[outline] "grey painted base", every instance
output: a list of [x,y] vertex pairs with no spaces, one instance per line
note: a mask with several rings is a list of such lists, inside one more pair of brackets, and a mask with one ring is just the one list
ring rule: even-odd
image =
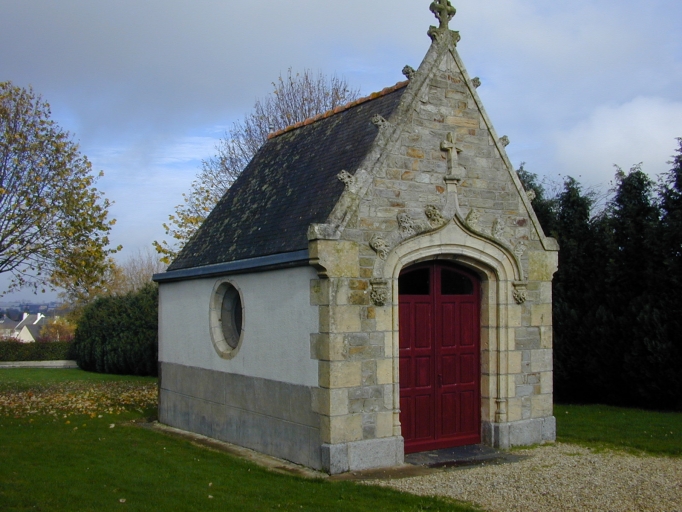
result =
[[333,475],[350,471],[402,465],[404,461],[404,441],[401,436],[336,444],[323,444],[321,448],[323,470]]
[[159,420],[164,424],[242,446],[316,469],[321,469],[320,447],[319,416],[311,410],[312,400],[312,390],[308,387],[161,362],[160,381]]
[[544,442],[555,441],[556,437],[556,422],[555,417],[551,416],[550,417],[533,419],[507,423],[499,423],[483,422],[483,443],[489,446],[502,449],[507,449],[513,446],[523,446],[537,444]]

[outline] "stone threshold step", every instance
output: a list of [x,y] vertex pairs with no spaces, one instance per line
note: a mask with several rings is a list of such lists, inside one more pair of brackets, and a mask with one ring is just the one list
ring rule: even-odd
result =
[[409,454],[405,455],[405,463],[420,466],[430,467],[430,468],[467,466],[483,464],[497,464],[509,462],[515,462],[522,459],[523,457],[495,449],[484,445],[478,444]]

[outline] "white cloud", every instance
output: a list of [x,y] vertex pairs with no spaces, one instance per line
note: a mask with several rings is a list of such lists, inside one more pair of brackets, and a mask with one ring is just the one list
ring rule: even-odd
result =
[[556,150],[557,169],[560,174],[572,176],[587,184],[595,185],[608,182],[613,178],[616,164],[626,170],[635,164],[643,162],[643,170],[652,176],[670,169],[667,163],[677,147],[675,137],[682,137],[682,102],[675,102],[653,97],[640,97],[621,105],[603,105],[594,110],[590,117],[565,130],[554,133],[553,139]]

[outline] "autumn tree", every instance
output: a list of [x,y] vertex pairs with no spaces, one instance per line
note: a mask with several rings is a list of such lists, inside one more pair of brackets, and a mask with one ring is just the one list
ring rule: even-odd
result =
[[151,247],[131,255],[122,262],[116,262],[111,258],[103,275],[96,279],[81,278],[78,282],[73,281],[70,287],[60,293],[60,298],[63,302],[64,307],[69,311],[68,318],[72,323],[76,323],[80,320],[83,308],[98,298],[103,297],[119,296],[138,291],[152,283],[152,276],[165,270],[166,265],[160,261],[160,257]]
[[195,232],[225,192],[231,185],[267,139],[268,134],[350,102],[358,98],[359,90],[351,89],[346,80],[335,75],[330,77],[307,70],[294,74],[290,68],[285,76],[279,76],[270,95],[256,101],[253,111],[242,120],[235,123],[216,146],[217,154],[202,162],[202,166],[188,193],[183,194],[184,202],[175,208],[175,213],[169,216],[169,222],[163,225],[166,235],[172,240],[155,241],[154,246],[161,255],[164,263],[169,264],[183,246]]
[[68,133],[60,128],[50,117],[50,107],[30,89],[15,86],[10,82],[0,82],[0,273],[9,273],[11,277],[10,291],[24,287],[43,288],[47,286],[71,289],[99,285],[111,266],[110,254],[117,250],[109,248],[108,234],[114,221],[108,219],[109,202],[94,185],[99,175],[94,174],[90,163]]
[[152,282],[153,275],[164,271],[167,265],[160,261],[159,255],[150,248],[143,249],[145,250],[140,249],[135,253],[128,257],[123,263],[119,265],[121,282],[117,294],[139,291]]
[[73,340],[74,334],[77,327],[66,318],[59,316],[61,317],[56,317],[50,318],[40,331],[40,339],[51,341],[69,341]]

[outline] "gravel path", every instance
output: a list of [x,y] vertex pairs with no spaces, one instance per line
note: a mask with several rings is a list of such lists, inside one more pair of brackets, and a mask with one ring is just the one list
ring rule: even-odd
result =
[[490,511],[682,511],[682,459],[628,455],[620,452],[606,452],[594,453],[588,449],[574,445],[558,443],[532,449],[514,451],[514,454],[529,457],[521,462],[438,471],[428,475],[396,480],[371,481],[372,484],[387,486],[420,495],[440,495],[474,503]]

